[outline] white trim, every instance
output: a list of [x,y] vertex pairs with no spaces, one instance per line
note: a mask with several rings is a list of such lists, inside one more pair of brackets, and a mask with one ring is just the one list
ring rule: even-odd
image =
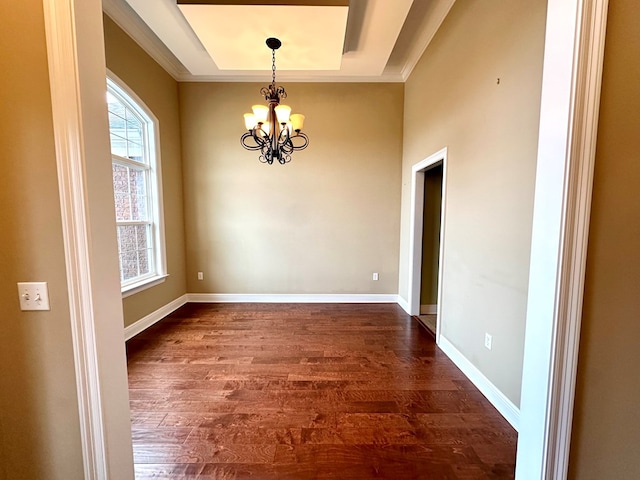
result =
[[397,303],[407,314],[411,315],[408,301],[399,295],[398,296]]
[[405,63],[401,71],[401,77],[405,83],[408,78],[419,61],[452,8],[456,0],[431,0],[429,3],[429,10],[425,12],[424,17],[427,21],[426,25],[418,33],[417,38],[414,38],[406,59]]
[[88,220],[85,205],[87,199],[84,166],[85,162],[83,144],[82,117],[78,87],[80,82],[77,63],[73,0],[43,0],[47,51],[51,91],[52,110],[61,208],[73,349],[79,411],[80,430],[85,480],[109,478],[105,431],[103,427],[102,398],[98,368],[98,359],[94,321],[94,301],[91,288],[92,270],[91,243],[88,236]]
[[122,294],[122,298],[126,298],[133,295],[150,288],[160,284],[164,282],[169,275],[165,274],[163,275],[158,275],[148,278],[146,278],[133,284],[127,285],[121,289]]
[[430,304],[426,305],[420,305],[420,314],[423,315],[432,315],[437,314],[437,305],[435,304]]
[[574,134],[572,141],[572,157],[569,178],[569,188],[564,259],[560,310],[567,320],[561,323],[556,349],[559,361],[554,377],[559,379],[559,385],[552,399],[552,411],[551,431],[549,435],[550,445],[554,452],[547,461],[551,474],[559,478],[566,478],[568,471],[578,358],[590,216],[598,124],[608,5],[608,0],[598,0],[584,4],[583,20],[587,26],[582,32],[576,100],[576,118]]
[[[438,314],[439,319],[443,318],[440,310],[442,302],[442,284],[444,264],[446,205],[447,153],[446,147],[412,166],[411,179],[411,196],[410,203],[411,211],[410,215],[408,287],[408,314],[413,315],[419,315],[420,309],[420,301],[423,223],[424,193],[424,171],[437,164],[442,162],[443,172],[442,187],[441,220],[439,246],[438,292],[437,296]],[[438,337],[440,329],[438,325],[436,337]]]
[[175,57],[162,42],[159,41],[155,35],[149,28],[138,16],[129,5],[117,0],[102,0],[102,7],[105,14],[124,31],[152,58],[172,77],[176,80],[189,75],[187,70]]
[[398,303],[398,295],[394,294],[224,294],[202,293],[191,293],[187,295],[187,301],[195,303]]
[[593,170],[608,0],[549,0],[545,44],[554,48],[545,48],[533,223],[521,407],[521,426],[517,451],[516,476],[517,480],[564,479],[567,474],[579,341]]
[[[330,71],[316,71],[312,74],[307,74],[303,72],[290,72],[278,70],[278,80],[288,83],[406,83],[401,73],[385,73],[381,75],[352,75],[348,76],[340,75],[332,75],[328,73],[322,73]],[[191,74],[184,74],[175,79],[179,82],[208,83],[255,83],[260,79],[254,75],[230,74],[206,75],[201,75],[195,76]]]
[[125,340],[128,340],[139,334],[179,308],[187,303],[187,295],[185,294],[135,322],[124,329]]
[[442,334],[438,342],[439,347],[481,392],[498,411],[513,427],[517,431],[519,430],[520,412],[517,406],[512,402],[477,368]]

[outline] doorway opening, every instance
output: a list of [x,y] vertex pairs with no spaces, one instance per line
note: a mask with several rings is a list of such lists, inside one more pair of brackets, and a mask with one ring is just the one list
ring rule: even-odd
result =
[[408,302],[411,316],[416,316],[436,336],[436,342],[439,342],[441,319],[441,301],[444,243],[447,149],[444,148],[414,165],[412,169],[411,186],[410,258],[409,267],[409,289]]
[[442,199],[442,189],[443,167],[441,162],[424,170],[424,187],[422,243],[421,277],[420,300],[419,321],[435,336],[437,329],[438,281]]

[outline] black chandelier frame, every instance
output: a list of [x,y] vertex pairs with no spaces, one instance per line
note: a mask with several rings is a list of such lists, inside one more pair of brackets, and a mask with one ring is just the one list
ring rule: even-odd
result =
[[276,38],[267,38],[266,44],[272,51],[272,83],[266,87],[261,88],[260,93],[268,103],[267,123],[271,126],[269,133],[263,129],[263,122],[258,122],[255,127],[244,133],[241,138],[241,144],[245,149],[253,151],[260,151],[259,162],[271,164],[276,160],[281,164],[289,163],[293,152],[305,149],[309,143],[309,137],[299,129],[295,129],[293,136],[286,123],[279,123],[275,109],[279,105],[281,100],[287,97],[284,87],[276,85],[276,76],[275,53],[281,46],[280,40]]

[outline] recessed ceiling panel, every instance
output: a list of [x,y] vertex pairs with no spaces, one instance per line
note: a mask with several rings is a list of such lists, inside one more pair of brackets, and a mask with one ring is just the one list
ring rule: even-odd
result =
[[[266,38],[273,36],[280,38],[283,44],[277,53],[278,79],[288,81],[404,81],[442,22],[455,0],[102,0],[105,11],[178,81],[265,81],[265,72],[271,69],[271,52],[264,43]],[[220,10],[207,14],[209,8],[242,8],[230,16]],[[189,7],[204,8],[193,12],[187,13]],[[411,14],[421,18],[406,19]],[[420,4],[415,9],[411,8],[414,2]],[[406,27],[405,35],[399,37]]]
[[340,70],[348,13],[348,6],[246,5],[179,4],[179,9],[217,66],[221,70],[263,70],[271,68],[271,52],[264,41],[271,36],[282,40],[282,46],[276,53],[277,70]]

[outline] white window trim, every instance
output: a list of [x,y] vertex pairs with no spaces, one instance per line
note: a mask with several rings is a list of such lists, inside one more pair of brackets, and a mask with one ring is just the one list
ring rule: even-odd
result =
[[152,277],[143,279],[138,282],[122,287],[122,299],[133,295],[147,289],[160,284],[164,282],[169,275],[167,273],[162,275],[155,275]]
[[[122,299],[163,283],[169,275],[167,271],[162,182],[160,147],[160,133],[159,122],[157,118],[135,92],[130,89],[117,75],[107,69],[107,78],[111,84],[111,88],[130,98],[147,118],[144,119],[149,122],[150,132],[147,132],[150,164],[149,174],[151,178],[149,184],[153,224],[155,272],[145,277],[139,277],[133,282],[121,284]],[[129,159],[121,159],[128,164]]]

